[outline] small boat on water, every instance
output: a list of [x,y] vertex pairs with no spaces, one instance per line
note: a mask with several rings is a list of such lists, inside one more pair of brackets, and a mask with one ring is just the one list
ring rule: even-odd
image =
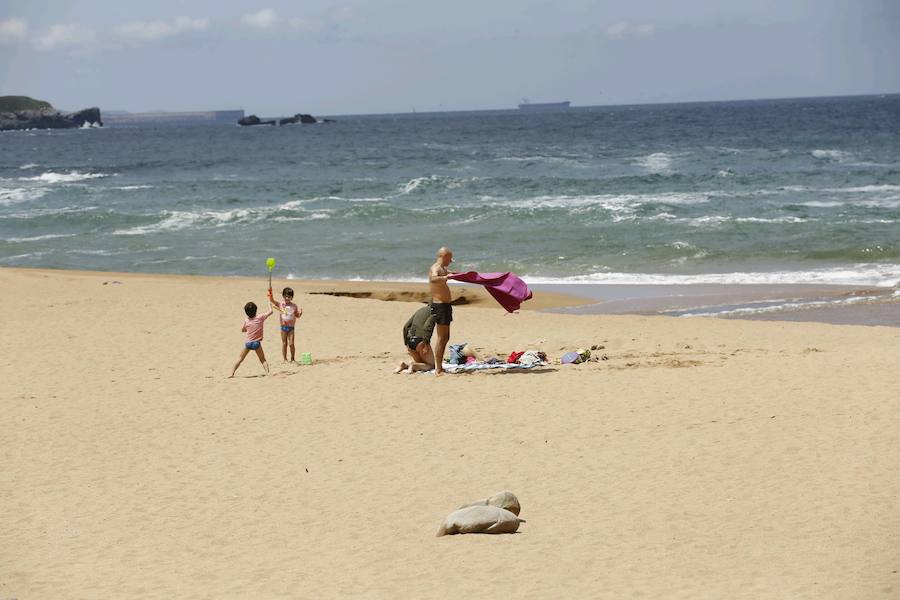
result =
[[524,99],[518,106],[519,110],[530,111],[551,111],[564,110],[570,108],[571,101],[553,102],[531,103],[528,99]]

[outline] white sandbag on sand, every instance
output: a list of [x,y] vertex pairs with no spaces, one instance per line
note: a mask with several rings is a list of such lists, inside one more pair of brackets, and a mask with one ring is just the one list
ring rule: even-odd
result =
[[493,495],[491,497],[461,506],[460,508],[465,508],[473,506],[495,506],[507,510],[515,515],[519,515],[521,511],[520,505],[516,495],[508,491],[504,491]]
[[516,532],[520,523],[526,522],[508,510],[493,506],[478,505],[463,508],[453,512],[445,518],[436,535],[440,537],[446,535],[476,533],[495,534]]

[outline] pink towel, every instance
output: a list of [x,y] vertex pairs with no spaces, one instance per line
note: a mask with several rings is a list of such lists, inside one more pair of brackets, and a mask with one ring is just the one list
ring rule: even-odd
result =
[[514,274],[508,272],[504,273],[479,273],[472,271],[450,275],[449,279],[483,285],[492,296],[509,312],[513,312],[519,309],[522,302],[532,298],[532,293],[524,281]]

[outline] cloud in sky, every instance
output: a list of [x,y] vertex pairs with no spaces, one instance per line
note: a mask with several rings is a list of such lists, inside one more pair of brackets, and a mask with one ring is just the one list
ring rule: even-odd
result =
[[606,34],[612,38],[637,37],[645,37],[652,36],[656,31],[655,25],[649,23],[635,24],[624,21],[618,22],[606,28]]
[[28,24],[27,20],[20,18],[12,18],[5,20],[0,20],[0,44],[8,44],[20,42],[26,40],[28,36]]
[[243,24],[252,28],[263,30],[273,29],[281,25],[289,29],[313,33],[319,33],[339,27],[341,23],[346,23],[356,18],[356,11],[351,7],[344,6],[331,8],[318,16],[296,16],[282,19],[274,9],[264,8],[254,13],[243,15],[241,19]]
[[97,39],[96,33],[91,29],[72,23],[74,24],[55,24],[34,38],[33,42],[39,50],[47,51],[59,48],[68,48],[88,46],[94,44]]
[[244,15],[241,20],[246,25],[254,28],[266,30],[272,27],[278,22],[278,15],[272,8],[263,8],[257,12]]
[[115,32],[119,37],[132,42],[145,42],[154,41],[186,33],[205,31],[209,26],[209,17],[193,18],[182,16],[178,16],[170,21],[138,21],[126,23],[116,27]]

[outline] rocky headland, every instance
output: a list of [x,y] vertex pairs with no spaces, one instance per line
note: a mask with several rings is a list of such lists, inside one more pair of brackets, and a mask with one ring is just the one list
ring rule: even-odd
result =
[[99,108],[94,107],[75,112],[62,112],[53,108],[49,103],[24,96],[0,96],[0,131],[11,130],[44,129],[64,129],[79,128],[85,126],[103,125]]

